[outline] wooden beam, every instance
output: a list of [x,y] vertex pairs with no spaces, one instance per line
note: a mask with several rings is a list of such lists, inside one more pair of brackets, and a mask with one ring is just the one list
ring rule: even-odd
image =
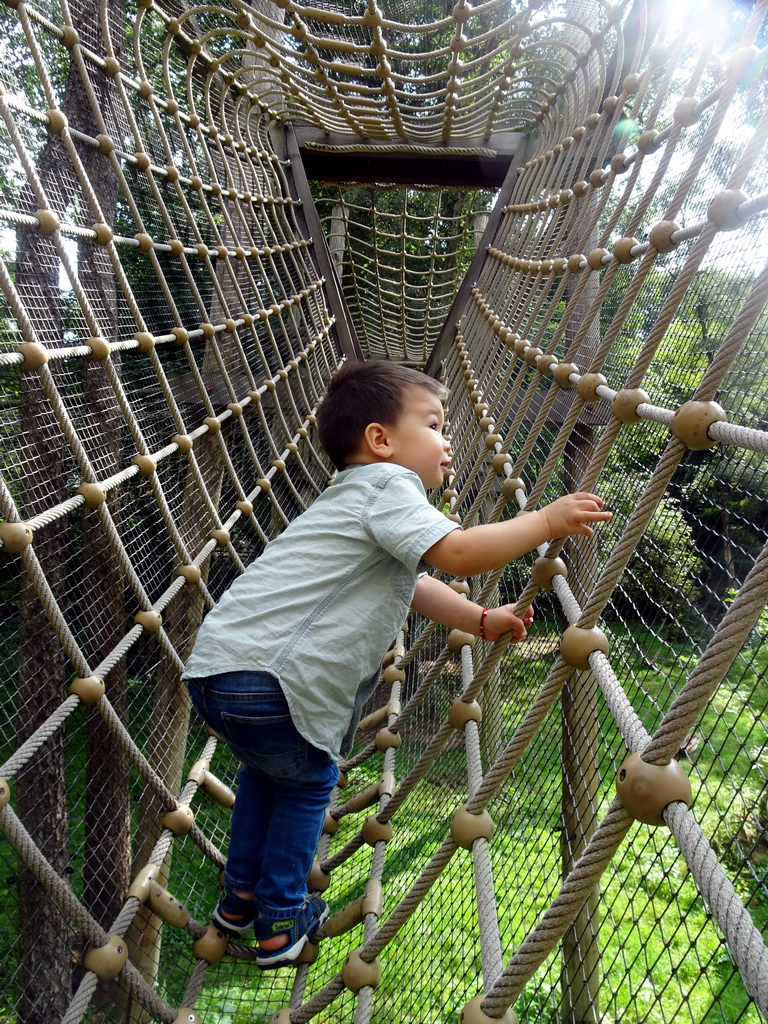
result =
[[307,177],[322,183],[371,183],[439,186],[447,188],[470,188],[495,190],[501,187],[509,167],[509,158],[468,156],[428,157],[402,153],[392,154],[376,153],[374,149],[366,153],[349,153],[339,154],[302,148],[300,152]]
[[477,138],[441,145],[424,145],[414,142],[373,140],[342,133],[328,133],[305,126],[295,126],[295,132],[307,177],[321,182],[346,183],[384,183],[494,189],[501,188],[511,163],[518,163],[527,139],[520,133],[499,133],[486,139]]
[[288,124],[285,128],[286,154],[290,164],[286,171],[295,198],[300,199],[300,206],[296,207],[297,218],[305,229],[308,237],[312,239],[312,248],[318,268],[325,279],[325,291],[329,307],[335,318],[335,329],[342,352],[350,359],[359,360],[363,358],[360,344],[346,304],[322,228],[320,218],[314,203],[300,154],[297,140],[292,126]]
[[441,362],[453,342],[459,319],[469,301],[471,290],[475,285],[487,255],[487,250],[494,238],[513,190],[524,155],[523,149],[516,159],[508,165],[507,174],[501,186],[484,232],[469,268],[463,279],[426,366],[425,371],[434,377],[438,375]]

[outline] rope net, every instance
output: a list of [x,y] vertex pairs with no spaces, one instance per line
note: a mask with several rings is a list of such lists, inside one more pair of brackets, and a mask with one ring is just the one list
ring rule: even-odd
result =
[[[188,6],[175,0],[7,2],[1,6],[0,479],[0,862],[0,1018],[6,1021],[457,1021],[518,1020],[756,1022],[768,1018],[768,757],[765,353],[768,340],[766,4],[577,3],[298,4],[291,0]],[[535,600],[536,622],[523,645],[485,644],[411,616],[389,656],[328,815],[312,880],[333,910],[313,964],[261,974],[249,945],[224,945],[207,927],[224,859],[238,764],[190,713],[180,673],[200,619],[237,574],[325,487],[331,470],[315,439],[315,413],[330,375],[343,361],[372,355],[422,365],[450,386],[451,477],[433,499],[467,526],[507,518],[574,488],[598,489],[615,516],[591,538],[556,542],[496,574],[454,583],[480,601]],[[500,184],[487,186],[493,160],[510,168]]]
[[496,193],[487,190],[442,188],[436,193],[426,188],[410,189],[379,186],[318,186],[316,201],[335,266],[342,281],[345,302],[350,311],[364,355],[397,360],[406,364],[425,365],[437,341],[461,280],[484,231]]

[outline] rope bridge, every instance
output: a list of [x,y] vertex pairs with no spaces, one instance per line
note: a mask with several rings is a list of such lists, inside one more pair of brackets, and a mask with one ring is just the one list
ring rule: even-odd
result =
[[[756,1022],[768,1018],[768,755],[765,351],[768,343],[768,4],[486,0],[481,4],[258,1],[189,6],[181,0],[6,0],[1,6],[0,521],[0,1018],[4,1021],[381,1021]],[[299,969],[261,974],[252,947],[227,942],[206,923],[217,898],[238,764],[190,713],[180,673],[200,619],[236,575],[326,486],[331,469],[317,442],[314,416],[332,372],[345,360],[379,356],[421,366],[447,383],[452,471],[434,501],[468,527],[521,514],[569,489],[598,490],[615,516],[592,537],[555,542],[497,573],[451,584],[482,603],[535,600],[536,622],[522,645],[488,644],[411,616],[390,653],[328,813],[311,881],[333,913]]]

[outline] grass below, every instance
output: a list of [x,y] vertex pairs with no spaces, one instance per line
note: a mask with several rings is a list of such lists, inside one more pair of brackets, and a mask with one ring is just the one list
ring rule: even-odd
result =
[[[669,831],[634,825],[601,879],[597,910],[587,928],[599,949],[598,982],[588,998],[601,1022],[635,1024],[759,1024],[761,1018],[732,963],[727,948]],[[766,803],[768,692],[768,645],[757,643],[745,649],[699,720],[685,749],[694,792],[693,811],[760,932],[768,930],[768,817]],[[475,884],[470,852],[461,850],[452,857],[419,906],[382,954],[383,979],[373,996],[373,1019],[404,1024],[456,1024],[463,1004],[484,990]],[[487,856],[496,892],[503,964],[533,928],[561,886],[564,841],[561,774],[562,732],[560,713],[552,712],[489,809],[497,825]],[[444,839],[452,811],[466,799],[464,751],[452,746],[429,771],[395,819],[395,837],[387,847],[384,882],[386,920]],[[651,645],[641,629],[611,629],[612,658],[639,718],[651,733],[694,662],[694,652],[682,641]],[[227,958],[209,970],[196,1007],[202,1018],[222,1024],[261,1024],[289,1002],[293,971],[262,974],[253,965]],[[545,960],[514,1005],[519,1021],[559,1023],[577,1012],[564,993],[563,956],[557,951]],[[16,973],[16,859],[6,841],[0,851],[6,887],[0,910],[0,1024],[17,1024],[12,1004]],[[203,921],[218,897],[217,873],[190,842],[174,848],[170,888]],[[511,664],[502,670],[502,729],[508,737],[527,708],[555,655],[545,649],[528,661],[523,675]],[[593,801],[598,821],[613,798],[615,772],[627,750],[599,699]],[[172,1005],[179,1006],[194,965],[188,934],[164,929],[158,993]],[[82,806],[76,783],[83,770],[82,719],[74,718],[68,728],[73,889],[79,889]],[[365,890],[373,853],[366,847],[333,874],[327,897],[335,910]],[[361,924],[342,937],[324,942],[308,990],[315,993],[339,970],[347,953],[364,941]],[[196,821],[223,848],[229,813],[201,797]],[[353,996],[346,992],[313,1018],[323,1024],[354,1018]],[[378,759],[354,772],[354,791],[379,778],[382,762]],[[335,851],[359,828],[360,816],[344,820],[332,844]],[[425,746],[423,740],[403,742],[400,765],[411,766]],[[232,784],[236,767],[224,751],[213,769]],[[578,1005],[579,971],[574,971],[568,983]],[[457,681],[445,681],[445,699]]]

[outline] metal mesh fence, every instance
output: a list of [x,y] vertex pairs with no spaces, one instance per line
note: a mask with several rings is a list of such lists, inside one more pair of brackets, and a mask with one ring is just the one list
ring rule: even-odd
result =
[[[11,2],[0,5],[0,188],[0,542],[0,864],[0,1018],[9,1022],[102,1020],[455,1021],[519,1020],[757,1022],[768,1013],[768,858],[765,419],[768,182],[765,6],[555,3],[301,5],[290,0],[191,8],[171,0],[103,5]],[[316,441],[314,410],[341,359],[372,356],[423,365],[449,385],[450,478],[432,498],[466,527],[505,519],[575,488],[597,489],[615,515],[593,537],[557,542],[467,586],[476,602],[535,601],[536,621],[522,645],[474,643],[412,615],[386,663],[320,842],[317,876],[334,913],[314,963],[270,974],[256,968],[253,948],[214,941],[205,926],[218,895],[238,763],[190,714],[180,672],[201,618],[241,570],[325,487],[331,470]],[[342,173],[346,151],[427,159],[509,152],[516,152],[498,197],[483,188],[367,187]],[[336,155],[339,181],[315,183],[316,212],[302,172],[292,121],[311,133],[303,148]],[[357,958],[383,968],[355,982],[346,963]],[[661,826],[635,821],[666,805]],[[676,763],[692,783],[688,809]]]

